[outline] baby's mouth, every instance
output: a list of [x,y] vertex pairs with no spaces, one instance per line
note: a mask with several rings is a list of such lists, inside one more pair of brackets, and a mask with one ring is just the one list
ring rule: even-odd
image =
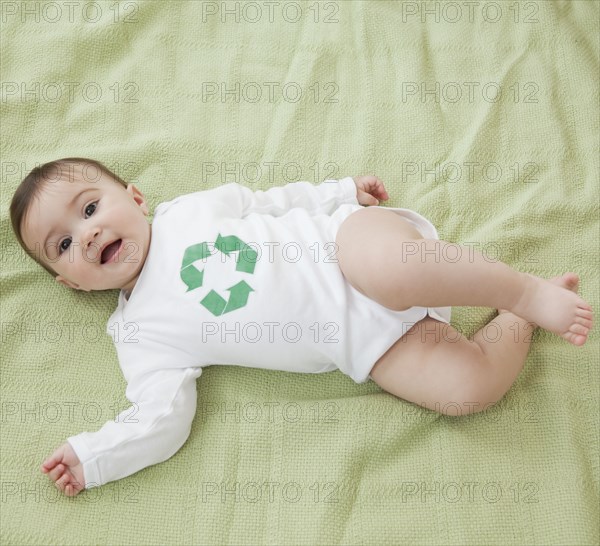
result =
[[122,239],[119,239],[114,242],[108,245],[103,251],[101,255],[101,265],[107,262],[112,261],[113,258],[117,253],[121,245]]

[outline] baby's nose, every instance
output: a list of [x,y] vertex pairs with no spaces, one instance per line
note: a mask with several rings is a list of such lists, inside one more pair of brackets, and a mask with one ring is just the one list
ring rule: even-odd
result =
[[99,244],[96,238],[100,231],[99,228],[95,227],[90,228],[84,233],[84,237],[82,243],[83,243],[83,247],[86,251],[89,249],[94,249],[98,252],[100,251]]

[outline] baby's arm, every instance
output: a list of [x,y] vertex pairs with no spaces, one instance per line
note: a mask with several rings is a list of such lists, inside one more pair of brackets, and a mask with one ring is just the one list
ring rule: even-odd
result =
[[[92,433],[86,432],[67,438],[68,442],[81,466],[82,474],[78,477],[77,461],[69,456],[67,448],[63,453],[63,464],[67,465],[71,476],[62,479],[66,482],[81,481],[85,488],[97,487],[130,475],[144,468],[166,460],[175,454],[187,440],[196,409],[196,380],[201,374],[201,368],[182,368],[152,371],[132,378],[128,384],[126,395],[133,405],[119,414],[114,420],[109,421],[99,430]],[[55,452],[45,463],[53,464]],[[59,474],[61,470],[55,470],[55,474]],[[51,471],[49,476],[54,479]]]
[[231,183],[209,190],[198,193],[202,199],[208,198],[217,200],[229,209],[229,214],[234,217],[242,218],[251,213],[268,214],[274,216],[280,216],[293,208],[300,207],[307,210],[311,215],[322,214],[332,214],[341,204],[378,204],[377,197],[384,200],[388,197],[382,182],[375,176],[361,176],[356,178],[348,177],[338,180],[328,180],[316,185],[306,181],[289,183],[285,185],[273,187],[267,190],[255,190],[237,183]]

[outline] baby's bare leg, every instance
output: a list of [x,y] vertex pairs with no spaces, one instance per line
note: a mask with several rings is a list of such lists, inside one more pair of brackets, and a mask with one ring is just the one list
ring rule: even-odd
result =
[[353,286],[372,299],[391,309],[400,311],[415,306],[427,307],[450,306],[481,306],[507,309],[522,318],[561,336],[575,345],[583,345],[592,326],[592,308],[578,295],[539,277],[520,272],[499,261],[494,261],[473,248],[440,240],[420,238],[405,220],[393,212],[380,208],[366,208],[353,213],[341,224],[336,240],[338,247],[338,262],[343,274]]
[[[427,408],[447,415],[458,416],[482,411],[498,402],[512,386],[522,369],[529,351],[535,325],[509,312],[501,310],[500,314],[481,329],[469,340],[449,325],[428,317],[419,322],[401,338],[379,359],[370,372],[370,378],[383,389],[399,397]],[[575,292],[577,291],[578,279],[575,274],[552,278],[549,282]]]
[[440,240],[421,239],[403,243],[403,247],[414,247],[401,258],[401,263],[407,266],[404,270],[412,281],[403,297],[410,306],[430,307],[459,305],[504,308],[527,321],[535,323],[561,336],[575,345],[583,345],[592,326],[592,308],[576,294],[539,277],[517,271],[506,264],[490,259],[474,249]]
[[[498,402],[511,387],[524,365],[531,341],[531,331],[524,332],[520,321],[524,321],[511,313],[505,313],[495,318],[469,340],[450,325],[428,316],[421,320],[393,345],[376,363],[371,370],[369,377],[384,390],[400,398],[446,415],[459,416],[482,411]],[[518,343],[513,338],[513,331],[518,331]],[[492,325],[494,330],[486,331]]]

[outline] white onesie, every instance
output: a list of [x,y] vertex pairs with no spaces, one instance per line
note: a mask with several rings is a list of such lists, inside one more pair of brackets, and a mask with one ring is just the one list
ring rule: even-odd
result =
[[[86,432],[67,438],[83,465],[86,489],[122,478],[173,456],[187,440],[196,409],[196,381],[205,366],[223,364],[307,373],[321,373],[339,370],[358,383],[365,383],[374,364],[404,333],[427,315],[449,323],[452,308],[413,307],[404,311],[394,311],[375,302],[352,287],[343,276],[336,259],[335,235],[344,218],[363,207],[358,203],[356,185],[351,177],[321,183],[295,182],[261,192],[233,182],[214,189],[184,195],[156,206],[147,258],[128,301],[121,290],[117,307],[107,323],[107,332],[115,344],[121,369],[127,382],[126,397],[133,405],[94,433]],[[410,221],[427,238],[439,238],[435,227],[424,217],[407,209],[380,207],[397,212]]]

